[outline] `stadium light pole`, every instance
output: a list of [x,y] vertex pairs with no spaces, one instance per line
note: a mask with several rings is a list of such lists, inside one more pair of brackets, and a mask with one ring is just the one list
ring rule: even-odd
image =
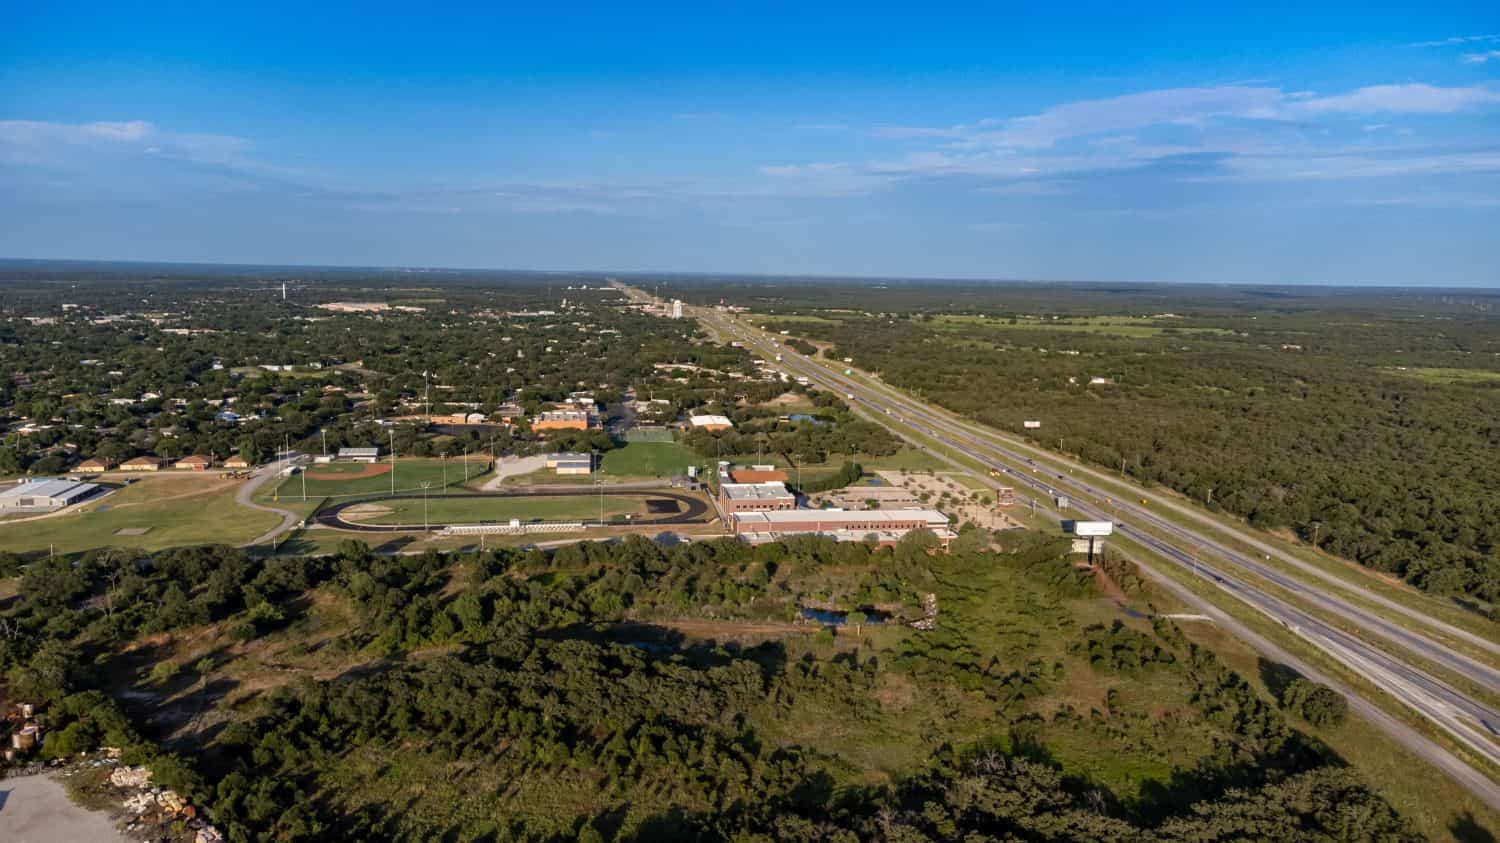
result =
[[446,474],[446,461],[448,453],[445,451],[441,453],[442,465],[442,475],[443,481],[442,485],[445,489],[447,485]]
[[327,458],[326,429],[320,429],[320,435],[322,442],[322,453],[323,457]]
[[395,467],[396,453],[394,437],[394,428],[388,430],[390,438],[390,491],[393,496],[395,494],[396,486]]
[[431,485],[431,481],[422,481],[420,485],[423,491],[424,525],[424,532],[430,532],[430,527],[428,517],[428,490]]

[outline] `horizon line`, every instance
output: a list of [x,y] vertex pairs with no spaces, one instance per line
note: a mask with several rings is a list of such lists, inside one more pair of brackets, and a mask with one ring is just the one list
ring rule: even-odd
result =
[[816,282],[865,281],[887,283],[935,283],[1093,286],[1125,284],[1166,287],[1240,287],[1354,290],[1366,289],[1427,291],[1459,290],[1500,293],[1500,281],[1490,286],[1455,284],[1436,286],[1377,282],[1347,283],[1328,281],[1182,281],[1166,280],[1010,278],[999,276],[963,276],[877,275],[822,273],[776,273],[717,270],[626,269],[614,270],[558,268],[546,269],[519,267],[462,267],[410,265],[383,265],[122,259],[84,258],[36,258],[0,256],[0,269],[9,264],[154,266],[208,268],[246,268],[276,270],[331,270],[347,272],[366,271],[419,273],[495,273],[592,276],[656,276],[683,279],[734,279],[803,280]]

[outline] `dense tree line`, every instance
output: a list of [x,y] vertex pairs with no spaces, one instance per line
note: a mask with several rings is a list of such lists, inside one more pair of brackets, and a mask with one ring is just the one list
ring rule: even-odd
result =
[[[1090,577],[1062,562],[1056,538],[1007,534],[1002,552],[972,528],[950,556],[935,555],[919,532],[892,549],[811,538],[752,547],[730,540],[664,547],[637,537],[614,544],[578,543],[551,551],[503,549],[482,553],[378,556],[352,541],[331,556],[260,559],[223,547],[153,554],[106,552],[25,567],[15,603],[4,611],[0,655],[12,691],[47,701],[59,753],[111,742],[160,771],[158,779],[194,798],[234,841],[390,840],[845,841],[1102,840],[1415,840],[1407,824],[1321,745],[1296,730],[1241,677],[1170,624],[1077,627],[1063,601],[1095,595]],[[259,638],[294,620],[309,590],[331,591],[351,606],[352,626],[327,646],[386,658],[332,681],[300,680],[264,695],[252,709],[184,757],[165,754],[140,737],[107,696],[112,654],[140,635],[221,624],[238,640]],[[1042,721],[1033,705],[1061,684],[1062,665],[1036,656],[1036,629],[1052,630],[1101,677],[1168,679],[1192,689],[1186,704],[1214,728],[1213,750],[1157,799],[1125,803],[1096,782],[1066,773],[1047,751],[1046,735],[1085,715],[1061,709]],[[934,746],[927,762],[881,785],[840,785],[849,762],[765,733],[763,724],[794,721],[810,710],[831,711],[843,728],[876,728],[884,714],[876,692],[886,671],[985,705],[1009,736],[975,745]],[[634,640],[633,624],[686,616],[763,618],[798,604],[808,583],[826,583],[838,573],[854,577],[821,598],[842,605],[878,603],[919,618],[925,591],[943,594],[938,628],[903,635],[898,651],[880,657],[857,645],[791,659],[783,645],[687,648]],[[390,777],[435,781],[447,771],[479,771],[463,797],[391,800],[369,788]],[[994,624],[998,597],[1033,617]],[[998,595],[983,582],[986,571],[1014,589]],[[440,644],[444,653],[419,660],[401,656]]]
[[[817,323],[786,323],[835,346],[831,354],[850,357],[891,382],[967,415],[1146,482],[1172,488],[1210,508],[1235,513],[1257,526],[1294,532],[1305,541],[1437,593],[1500,599],[1500,499],[1489,491],[1500,484],[1500,433],[1500,380],[1470,384],[1429,383],[1398,367],[1476,365],[1500,352],[1500,323],[1492,318],[1455,319],[1438,329],[1419,317],[1342,324],[1337,334],[1321,329],[1329,314],[1259,314],[1188,321],[1177,333],[1135,337],[1051,327],[1001,324],[1004,320],[850,316]],[[1041,430],[1023,430],[1023,419],[1043,420]]]

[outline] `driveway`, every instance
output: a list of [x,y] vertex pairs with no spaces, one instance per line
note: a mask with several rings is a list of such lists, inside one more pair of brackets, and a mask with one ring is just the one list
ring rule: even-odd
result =
[[283,519],[278,526],[264,534],[244,544],[240,547],[248,547],[271,542],[280,535],[294,528],[301,519],[297,513],[255,502],[252,499],[257,490],[267,481],[279,477],[281,471],[289,465],[300,463],[305,457],[295,454],[264,466],[256,470],[250,479],[243,484],[236,492],[236,502],[243,506],[280,515]]

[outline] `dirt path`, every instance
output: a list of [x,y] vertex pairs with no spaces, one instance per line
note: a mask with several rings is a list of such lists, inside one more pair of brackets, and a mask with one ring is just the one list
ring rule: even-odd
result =
[[0,839],[9,843],[129,843],[129,839],[115,830],[113,823],[105,814],[87,810],[76,805],[70,800],[63,784],[48,776],[34,775],[0,779]]

